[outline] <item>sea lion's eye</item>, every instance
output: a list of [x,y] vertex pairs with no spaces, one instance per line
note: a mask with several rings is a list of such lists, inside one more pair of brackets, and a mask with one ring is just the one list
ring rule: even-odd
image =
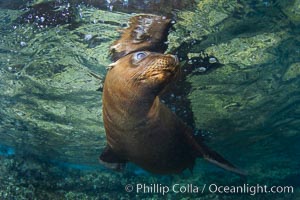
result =
[[135,52],[134,59],[135,61],[139,61],[146,57],[148,55],[144,52],[137,52],[136,54]]

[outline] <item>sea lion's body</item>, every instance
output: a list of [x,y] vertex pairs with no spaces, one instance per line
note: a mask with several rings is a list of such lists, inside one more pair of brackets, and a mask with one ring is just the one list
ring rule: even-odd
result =
[[136,52],[123,57],[113,64],[107,74],[104,85],[103,94],[103,117],[107,140],[107,148],[100,157],[100,160],[113,168],[118,169],[127,162],[132,162],[151,172],[161,174],[166,174],[179,173],[187,168],[192,168],[197,157],[202,157],[222,167],[240,174],[242,173],[218,154],[205,146],[201,140],[196,140],[193,135],[191,129],[184,124],[170,109],[160,102],[159,96],[168,84],[173,80],[177,73],[179,68],[177,59],[174,56],[148,52]]
[[[150,116],[144,116],[144,115],[132,117],[131,119],[125,118],[124,126],[119,127],[108,120],[105,120],[108,143],[114,152],[122,158],[132,162],[151,172],[161,174],[178,173],[187,168],[192,168],[194,164],[195,156],[191,154],[190,148],[185,139],[183,134],[185,127],[179,119],[164,105],[160,103],[157,97],[154,107],[149,109],[150,114],[152,111],[154,115]],[[107,114],[105,110],[104,112],[105,116]]]

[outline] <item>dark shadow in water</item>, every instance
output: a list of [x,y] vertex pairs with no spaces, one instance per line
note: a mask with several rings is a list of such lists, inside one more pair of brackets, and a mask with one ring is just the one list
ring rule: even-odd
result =
[[173,84],[167,89],[166,93],[161,96],[162,101],[167,104],[170,109],[178,116],[189,126],[194,129],[195,133],[205,134],[204,130],[196,130],[195,127],[194,116],[190,100],[188,99],[190,92],[191,94],[192,88],[191,83],[187,81],[188,76],[195,75],[204,75],[213,71],[217,68],[223,66],[219,62],[217,58],[211,55],[208,55],[203,52],[197,57],[188,58],[187,54],[189,51],[188,47],[177,51],[172,54],[177,55],[182,62],[181,70],[177,81]]
[[[169,106],[185,123],[194,128],[195,128],[194,119],[190,101],[188,98],[189,94],[192,90],[191,83],[187,82],[187,77],[191,75],[204,75],[211,72],[215,69],[223,65],[212,55],[205,55],[202,51],[213,44],[225,43],[235,38],[242,37],[249,37],[264,33],[271,33],[280,31],[290,25],[290,23],[285,15],[278,6],[276,7],[260,7],[247,12],[242,10],[239,12],[233,13],[232,16],[226,19],[221,23],[225,26],[219,31],[215,31],[199,40],[194,40],[183,42],[177,49],[173,50],[172,54],[176,54],[181,60],[186,62],[182,67],[182,74],[177,84],[173,86],[170,92],[169,92],[161,97]],[[200,52],[198,57],[188,58],[187,53],[197,53]],[[185,30],[185,27],[180,27],[180,29]],[[205,85],[199,87],[205,89]]]
[[156,0],[145,1],[133,0],[129,1],[123,0],[113,0],[109,2],[105,0],[70,0],[68,1],[46,1],[36,4],[29,6],[21,2],[13,4],[0,3],[0,7],[8,8],[21,9],[26,11],[18,20],[19,23],[33,23],[39,26],[54,26],[64,24],[70,24],[70,26],[78,26],[78,19],[82,18],[80,11],[81,5],[86,6],[91,6],[102,9],[102,10],[115,11],[127,13],[149,13],[161,15],[164,15],[168,17],[172,17],[174,10],[181,9],[187,9],[192,8],[195,4],[194,0],[183,1],[175,0]]
[[65,24],[71,24],[75,22],[78,11],[78,10],[76,6],[72,6],[72,8],[69,4],[65,3],[60,3],[53,1],[49,1],[51,2],[44,2],[31,6],[23,8],[26,12],[18,18],[18,23],[32,23],[38,26],[55,26]]
[[108,4],[106,0],[85,0],[84,3],[88,5],[91,5],[98,8],[110,10],[119,11],[127,13],[149,13],[161,15],[166,15],[170,18],[174,9],[186,9],[191,8],[195,5],[195,1],[193,0],[179,1],[181,0],[150,0],[146,1],[134,0],[127,1],[129,0],[113,0],[109,2]]

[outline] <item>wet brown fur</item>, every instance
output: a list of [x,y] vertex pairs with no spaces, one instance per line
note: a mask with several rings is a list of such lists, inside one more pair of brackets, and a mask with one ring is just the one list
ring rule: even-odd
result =
[[[185,125],[175,114],[160,101],[159,96],[169,83],[173,81],[179,70],[179,64],[177,59],[173,56],[150,52],[143,52],[147,55],[143,59],[137,60],[135,58],[137,53],[132,53],[121,58],[113,64],[107,74],[103,91],[103,117],[107,140],[107,144],[111,154],[118,158],[115,162],[115,169],[117,169],[126,162],[132,162],[151,172],[159,174],[165,174],[180,173],[186,168],[193,169],[196,157],[201,157],[219,166],[241,175],[244,174],[232,165],[217,153],[210,149],[199,139],[195,139],[190,128]],[[105,162],[105,155],[102,156],[102,162]]]
[[[105,80],[102,98],[103,118],[107,141],[107,146],[100,157],[100,162],[109,167],[116,170],[120,170],[124,168],[126,162],[132,162],[151,172],[161,174],[166,174],[179,173],[187,168],[192,169],[197,157],[202,157],[206,160],[223,168],[243,176],[245,174],[238,169],[220,155],[206,146],[200,137],[195,137],[192,130],[187,126],[168,108],[160,101],[159,97],[171,82],[178,76],[180,67],[176,56],[160,54],[164,52],[166,48],[167,33],[171,24],[171,20],[161,16],[144,14],[130,18],[129,27],[124,29],[120,39],[114,42],[110,48],[112,59],[117,62],[111,64]],[[138,59],[138,53],[143,53],[142,59]]]
[[173,78],[178,71],[178,64],[173,56],[154,53],[149,53],[149,55],[138,63],[133,63],[132,58],[133,54],[128,55],[120,59],[108,73],[105,82],[103,97],[103,116],[107,138],[108,146],[118,155],[123,159],[134,163],[151,172],[161,174],[178,173],[188,167],[192,167],[194,163],[194,156],[191,152],[189,145],[184,140],[184,135],[180,133],[186,128],[182,122],[164,105],[160,101],[158,95],[161,91]]

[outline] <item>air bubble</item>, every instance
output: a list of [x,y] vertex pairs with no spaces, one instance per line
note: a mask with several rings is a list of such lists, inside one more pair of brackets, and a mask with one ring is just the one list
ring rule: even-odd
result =
[[43,22],[45,21],[45,18],[44,17],[40,17],[40,21]]
[[199,72],[205,72],[207,69],[204,67],[200,67],[196,70]]
[[22,47],[23,47],[27,45],[27,43],[22,41],[20,43],[21,48]]
[[212,64],[217,63],[218,62],[216,58],[212,57],[210,58],[209,59],[209,63]]
[[87,34],[84,36],[84,40],[88,41],[88,40],[92,39],[92,35],[91,34]]

